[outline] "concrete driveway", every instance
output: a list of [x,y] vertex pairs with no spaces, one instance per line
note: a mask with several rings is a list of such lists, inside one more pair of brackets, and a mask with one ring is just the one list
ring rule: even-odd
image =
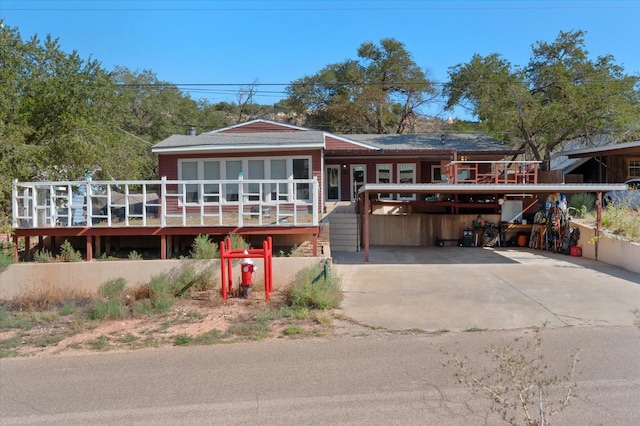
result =
[[537,326],[576,326],[631,325],[640,319],[633,311],[640,308],[640,274],[635,273],[587,259],[522,248],[406,247],[371,247],[370,262],[364,263],[364,253],[333,252],[334,269],[343,277],[344,298],[341,313],[361,324],[393,330],[418,329],[428,331],[483,329],[513,329]]

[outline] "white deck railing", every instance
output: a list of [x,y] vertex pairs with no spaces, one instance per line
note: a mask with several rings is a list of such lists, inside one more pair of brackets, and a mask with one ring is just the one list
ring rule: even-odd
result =
[[13,182],[12,207],[14,228],[68,227],[197,226],[318,226],[318,183],[316,179],[303,180],[299,179],[252,180],[246,179],[210,181],[206,180],[168,180],[164,179],[151,181],[97,181]]

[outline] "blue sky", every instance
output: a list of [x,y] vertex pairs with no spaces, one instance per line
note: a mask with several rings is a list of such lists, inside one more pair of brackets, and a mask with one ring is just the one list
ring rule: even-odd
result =
[[[592,0],[570,1],[549,0],[473,1],[440,0],[392,1],[303,1],[232,1],[210,0],[176,1],[148,0],[108,1],[0,0],[0,17],[6,26],[17,27],[24,40],[36,34],[42,38],[48,34],[58,38],[62,49],[69,52],[76,50],[84,58],[98,59],[108,71],[118,64],[133,70],[151,69],[162,80],[177,84],[213,84],[190,92],[193,98],[206,98],[212,102],[235,101],[239,85],[260,83],[258,103],[272,104],[281,98],[284,85],[298,78],[315,73],[328,64],[357,57],[356,50],[361,43],[391,37],[403,42],[417,64],[427,71],[430,78],[438,82],[446,82],[448,67],[469,61],[473,54],[499,53],[514,65],[525,65],[531,56],[531,45],[538,41],[552,42],[560,31],[586,30],[586,47],[592,58],[610,53],[628,74],[640,75],[640,1]],[[425,112],[445,118],[450,115],[462,117],[463,112],[445,113],[436,105]]]

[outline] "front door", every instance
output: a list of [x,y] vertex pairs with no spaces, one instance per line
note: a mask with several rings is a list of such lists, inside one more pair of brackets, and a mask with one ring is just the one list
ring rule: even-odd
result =
[[351,164],[351,194],[351,201],[355,201],[357,196],[357,192],[360,187],[366,182],[366,165],[362,164]]
[[340,201],[340,165],[331,165],[326,167],[326,173],[325,177],[326,181],[326,200],[331,201]]

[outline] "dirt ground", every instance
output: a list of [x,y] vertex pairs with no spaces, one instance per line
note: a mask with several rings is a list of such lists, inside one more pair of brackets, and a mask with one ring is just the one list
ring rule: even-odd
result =
[[179,300],[166,313],[116,320],[79,320],[75,314],[59,314],[48,317],[46,313],[26,313],[22,316],[29,325],[16,320],[16,326],[10,329],[6,327],[0,332],[0,357],[33,356],[37,357],[92,353],[106,351],[125,351],[172,345],[206,345],[251,340],[332,337],[337,335],[337,330],[352,326],[361,328],[337,316],[333,311],[293,310],[285,305],[281,294],[277,292],[271,293],[271,302],[264,301],[264,292],[255,292],[250,299],[229,298],[225,303],[218,294],[202,292],[187,300]]

